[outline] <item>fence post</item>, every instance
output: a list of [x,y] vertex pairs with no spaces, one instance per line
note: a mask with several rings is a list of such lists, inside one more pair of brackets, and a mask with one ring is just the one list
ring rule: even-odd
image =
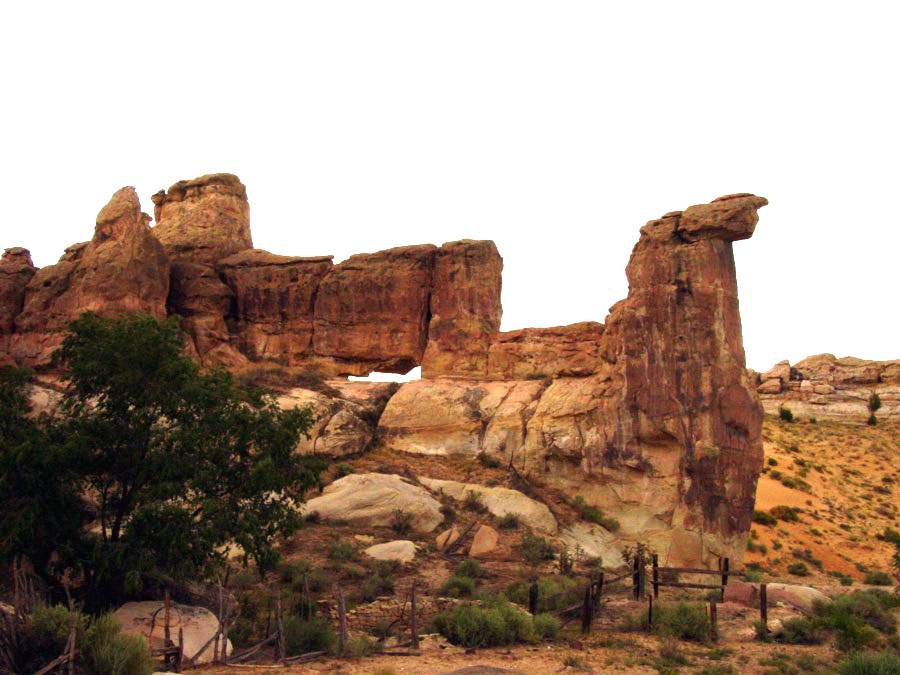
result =
[[711,634],[714,641],[718,640],[717,612],[717,604],[714,600],[709,602],[709,613],[711,628]]
[[529,590],[529,612],[534,616],[537,612],[538,602],[539,588],[537,583],[533,583]]
[[638,554],[635,552],[632,565],[632,573],[633,595],[634,600],[638,600],[640,596],[640,586],[639,569]]
[[725,602],[725,588],[727,585],[729,580],[729,576],[730,562],[729,558],[726,557],[722,559],[722,583],[721,602]]
[[585,589],[582,610],[582,632],[589,633],[591,628],[593,604],[591,594],[591,585],[587,585]]
[[304,599],[305,603],[304,611],[305,615],[305,620],[309,621],[313,618],[312,609],[312,604],[308,581],[307,573],[304,573],[303,578]]
[[659,576],[658,555],[654,553],[652,556],[652,572],[653,594],[653,598],[658,598],[659,594]]
[[411,641],[413,649],[419,649],[419,640],[417,630],[416,594],[416,583],[414,580],[410,591],[411,615]]
[[[176,672],[180,674],[184,655],[184,648],[183,627],[180,626],[179,629],[178,640],[178,644],[179,652],[177,657],[176,668]],[[226,644],[227,646],[227,639]]]
[[[172,645],[170,630],[170,593],[168,589],[165,592],[164,600],[165,608],[164,631],[164,647],[167,648]],[[171,667],[171,657],[167,652],[164,657],[164,663],[167,667]]]
[[335,584],[339,623],[339,650],[341,655],[344,655],[347,639],[347,624],[345,604],[342,590],[339,584]]
[[768,634],[767,613],[767,585],[764,583],[760,585],[760,619],[763,626],[763,637],[767,638]]
[[653,604],[654,598],[651,594],[648,598],[648,626],[652,631],[653,623]]
[[604,573],[601,571],[598,576],[598,579],[596,583],[595,608],[597,610],[599,610],[602,593],[603,589],[604,579]]
[[646,566],[643,551],[639,551],[639,575],[640,587],[639,591],[641,600],[645,596],[646,574]]
[[286,651],[283,623],[281,597],[281,591],[279,587],[276,594],[275,617],[276,630],[278,635],[276,643],[276,652],[277,660],[281,661],[287,656]]

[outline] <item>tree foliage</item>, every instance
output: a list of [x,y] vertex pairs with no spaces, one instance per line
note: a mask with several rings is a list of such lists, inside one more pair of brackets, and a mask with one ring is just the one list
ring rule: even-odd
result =
[[[301,435],[306,434],[313,421],[311,408],[281,410],[273,397],[261,391],[237,388],[227,371],[203,371],[182,351],[182,337],[174,320],[160,322],[143,314],[108,320],[89,313],[75,321],[53,361],[67,373],[67,386],[56,416],[32,423],[24,417],[21,387],[7,390],[18,407],[10,414],[12,427],[31,440],[35,454],[49,457],[50,491],[69,492],[55,499],[87,498],[96,508],[96,536],[85,536],[79,526],[55,542],[66,551],[67,565],[83,573],[89,591],[118,594],[139,589],[149,578],[177,579],[211,574],[224,559],[227,545],[236,545],[264,570],[276,562],[273,546],[278,537],[291,534],[300,524],[297,507],[324,467],[322,458],[296,455],[292,453]],[[24,503],[14,509],[17,518],[30,518],[36,509]],[[0,541],[8,534],[5,522]]]

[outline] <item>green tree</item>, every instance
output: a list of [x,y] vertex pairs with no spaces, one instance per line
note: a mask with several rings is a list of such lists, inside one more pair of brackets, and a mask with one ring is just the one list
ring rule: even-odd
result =
[[277,561],[274,545],[279,537],[291,535],[300,524],[297,507],[326,465],[320,456],[298,456],[292,451],[313,422],[311,408],[281,410],[272,396],[261,391],[239,389],[224,370],[203,371],[183,353],[182,337],[174,319],[162,322],[140,314],[109,320],[88,313],[70,325],[70,332],[53,359],[67,374],[67,384],[58,415],[43,422],[44,432],[56,463],[53,468],[77,495],[84,495],[96,505],[98,533],[92,537],[70,534],[70,541],[60,542],[75,557],[70,565],[84,574],[86,593],[104,605],[151,581],[210,575],[225,559],[227,545],[235,544],[264,571]]

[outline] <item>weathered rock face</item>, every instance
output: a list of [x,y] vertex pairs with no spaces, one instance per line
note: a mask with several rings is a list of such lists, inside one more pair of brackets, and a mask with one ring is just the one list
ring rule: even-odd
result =
[[234,326],[238,337],[238,348],[253,361],[265,360],[285,364],[296,364],[312,356],[312,345],[315,301],[321,281],[332,269],[332,256],[310,258],[279,256],[260,250],[250,249],[218,261],[217,269],[235,298]]
[[782,406],[790,410],[796,416],[864,424],[870,415],[869,399],[876,392],[882,404],[876,414],[877,419],[900,419],[900,360],[886,361],[871,361],[851,357],[837,358],[830,353],[808,357],[792,366],[788,361],[782,361],[763,374],[751,374],[766,413],[777,414]]
[[424,378],[451,377],[471,377],[487,379],[488,351],[492,340],[499,329],[502,312],[500,300],[502,280],[502,260],[493,242],[466,240],[444,244],[435,254],[430,303],[431,319],[428,326],[428,340],[422,364],[422,373]]
[[153,196],[155,225],[153,232],[172,260],[183,260],[211,265],[230,255],[252,247],[247,196],[245,187],[236,176],[222,173],[208,175],[193,179],[180,181],[171,186],[168,191],[162,190]]
[[531,379],[535,378],[589,375],[599,370],[602,362],[601,353],[601,339],[604,328],[603,324],[592,322],[583,322],[569,325],[550,328],[529,328],[497,334],[489,348],[487,372],[487,379]]
[[15,320],[14,334],[10,338],[9,353],[29,366],[46,366],[53,351],[60,345],[68,323],[88,310],[106,316],[130,312],[143,312],[159,318],[166,317],[166,300],[169,284],[169,262],[161,246],[148,228],[149,216],[142,213],[134,187],[120,189],[97,216],[95,232],[91,241],[69,247],[56,265],[45,267],[36,272],[26,286],[23,308]]
[[25,290],[28,283],[37,271],[33,264],[28,250],[20,247],[13,247],[5,250],[0,261],[0,349],[4,348],[9,335],[13,332],[16,316],[21,312],[24,302]]
[[374,438],[379,417],[397,385],[393,383],[348,382],[343,380],[329,380],[317,391],[306,389],[294,389],[279,397],[278,402],[284,408],[311,405],[316,419],[309,432],[310,438],[301,438],[297,450],[303,454],[320,453],[335,457],[359,453],[367,449]]

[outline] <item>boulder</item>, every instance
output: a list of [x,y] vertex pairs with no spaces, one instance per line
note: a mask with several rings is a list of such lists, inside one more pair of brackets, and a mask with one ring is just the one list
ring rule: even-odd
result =
[[149,217],[141,211],[137,195],[132,186],[117,191],[108,204],[98,214],[93,238],[88,242],[69,247],[56,265],[45,267],[36,272],[26,286],[23,306],[15,321],[15,333],[10,337],[9,352],[28,366],[41,368],[49,365],[51,353],[61,344],[69,323],[88,310],[103,316],[112,316],[139,311],[161,319],[166,317],[166,302],[169,286],[169,262],[162,247],[148,227]]
[[469,556],[473,558],[485,558],[495,551],[499,543],[499,534],[495,529],[487,525],[481,525],[476,531],[469,550]]
[[821,602],[826,603],[831,600],[826,594],[812,587],[792,584],[770,583],[767,586],[767,602],[771,605],[780,602],[796,608],[808,613],[814,611],[816,603]]
[[760,602],[758,585],[744,582],[734,578],[730,578],[726,586],[724,592],[724,602],[730,602],[740,604],[750,608],[759,607]]
[[412,562],[415,556],[416,551],[414,543],[408,540],[397,540],[371,546],[364,550],[364,554],[374,559],[396,561],[404,563]]
[[440,533],[436,538],[436,548],[440,551],[445,551],[457,541],[458,541],[461,535],[457,527],[455,525],[450,528]]
[[153,229],[155,236],[162,244],[170,259],[212,265],[221,259],[243,250],[253,248],[249,220],[249,208],[245,186],[233,174],[219,173],[177,182],[166,191],[162,190],[152,196],[156,225]]
[[782,390],[782,381],[778,378],[771,378],[763,381],[757,388],[758,393],[763,394],[779,394]]
[[419,481],[430,490],[441,493],[458,501],[465,501],[468,491],[479,493],[481,502],[491,514],[498,518],[508,514],[517,515],[522,523],[535,530],[547,534],[555,534],[557,530],[557,521],[546,505],[530,498],[516,490],[500,487],[488,487],[477,484],[465,483],[447,480],[434,479],[420,476]]
[[424,488],[410,483],[396,475],[373,473],[363,474],[351,474],[335,481],[324,489],[322,495],[309,500],[301,507],[301,512],[305,514],[316,512],[325,520],[337,520],[363,526],[390,526],[394,521],[395,515],[398,511],[411,517],[411,525],[416,532],[425,533],[433,531],[443,520],[439,503]]
[[[183,630],[184,652],[187,657],[192,658],[196,664],[212,663],[214,653],[211,643],[198,658],[194,658],[219,629],[219,623],[214,613],[203,607],[184,605],[173,603],[170,607],[170,627],[171,635],[177,638],[179,630]],[[159,648],[164,646],[164,625],[165,605],[164,601],[144,601],[142,602],[128,602],[115,611],[112,616],[121,628],[122,633],[143,638],[151,648]],[[229,640],[226,647],[227,655],[233,651]]]

